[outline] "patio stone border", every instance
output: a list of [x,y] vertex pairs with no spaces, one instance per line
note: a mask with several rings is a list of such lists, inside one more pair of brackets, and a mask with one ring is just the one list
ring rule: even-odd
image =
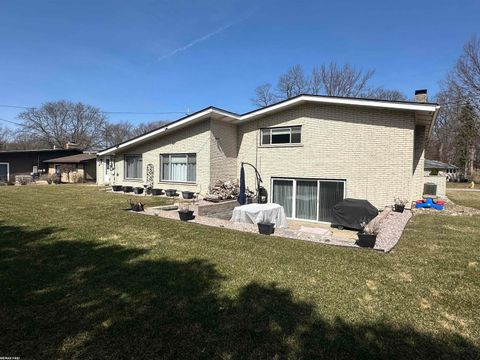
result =
[[[412,216],[411,212],[407,210],[403,213],[390,212],[380,225],[380,229],[374,249],[385,253],[391,251],[398,242],[406,225]],[[278,228],[271,236],[331,245],[362,249],[351,240],[334,237],[331,234],[327,235],[314,234],[286,228]],[[187,222],[235,230],[259,235],[257,224],[251,224],[237,223],[226,220],[203,216],[197,216],[195,210],[195,219]],[[177,211],[166,211],[164,206],[145,208],[144,212],[139,213],[152,216],[157,216],[168,219],[180,221],[178,215]]]

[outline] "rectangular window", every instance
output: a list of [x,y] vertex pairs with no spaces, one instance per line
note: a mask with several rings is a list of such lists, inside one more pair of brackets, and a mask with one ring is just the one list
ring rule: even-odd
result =
[[287,217],[298,219],[313,220],[325,222],[331,222],[332,218],[334,205],[343,200],[345,191],[345,181],[329,180],[291,179],[272,179],[272,201],[283,206]]
[[292,127],[285,127],[269,128],[261,129],[261,145],[266,145],[289,144],[301,144],[301,126],[294,126]]
[[164,181],[187,182],[196,182],[196,154],[161,154],[161,180]]
[[4,162],[0,163],[0,182],[8,182],[9,180],[9,163],[2,163]]
[[125,179],[141,179],[143,178],[142,171],[142,156],[140,155],[125,155]]

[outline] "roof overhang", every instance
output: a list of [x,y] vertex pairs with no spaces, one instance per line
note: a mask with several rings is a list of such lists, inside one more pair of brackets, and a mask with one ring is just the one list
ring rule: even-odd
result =
[[126,149],[132,146],[171,132],[204,120],[209,118],[216,119],[235,124],[239,124],[304,103],[319,103],[333,105],[359,106],[363,107],[410,111],[415,113],[416,124],[427,126],[429,135],[437,116],[440,107],[438,104],[426,103],[403,102],[350,98],[307,95],[301,95],[296,97],[241,115],[213,107],[206,108],[152,131],[122,143],[99,152],[98,156],[115,154],[117,151]]

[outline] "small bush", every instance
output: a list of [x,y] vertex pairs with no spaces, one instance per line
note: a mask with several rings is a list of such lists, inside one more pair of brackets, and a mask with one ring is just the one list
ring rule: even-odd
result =
[[430,173],[430,175],[434,176],[438,176],[439,172],[439,170],[437,169],[432,169]]

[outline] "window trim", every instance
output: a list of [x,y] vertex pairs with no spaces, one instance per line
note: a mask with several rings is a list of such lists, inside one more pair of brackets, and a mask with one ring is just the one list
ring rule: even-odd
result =
[[[320,204],[318,200],[319,196],[320,188],[320,182],[343,182],[343,199],[347,198],[347,179],[318,178],[306,178],[298,177],[300,178],[284,177],[271,177],[270,181],[270,185],[271,201],[274,202],[273,195],[273,182],[276,180],[283,180],[292,181],[292,217],[287,217],[287,219],[295,220],[299,220],[308,222],[312,222],[324,224],[331,224],[331,222],[319,221],[319,208]],[[315,220],[309,219],[302,219],[296,217],[296,189],[297,181],[313,181],[317,182],[317,217]]]
[[[124,157],[124,180],[143,180],[143,155],[141,154],[125,154]],[[142,176],[138,178],[127,177],[127,160],[125,159],[130,156],[137,156],[141,158],[142,160]]]
[[[260,128],[259,145],[261,147],[271,147],[294,146],[303,146],[302,143],[302,125],[290,125],[288,126],[280,126],[270,127]],[[272,134],[274,129],[289,129],[290,131],[290,142],[286,143],[272,143]],[[296,142],[292,143],[292,129],[297,127],[300,128],[300,142]],[[270,141],[268,144],[264,144],[263,141],[263,131],[265,130],[269,130],[269,137]]]
[[7,167],[7,177],[6,182],[8,183],[10,180],[10,163],[8,162],[0,162],[0,165],[6,165]]
[[[162,153],[159,155],[160,159],[160,170],[159,183],[169,183],[190,184],[197,184],[197,177],[198,173],[197,168],[197,162],[198,156],[197,158],[197,153],[193,152],[185,152],[183,153]],[[184,155],[186,156],[187,166],[187,179],[188,177],[188,159],[189,155],[194,155],[195,157],[195,180],[193,181],[169,180],[164,179],[163,176],[163,156],[168,156],[169,158],[169,164],[171,164],[171,156],[175,156],[176,155]]]

